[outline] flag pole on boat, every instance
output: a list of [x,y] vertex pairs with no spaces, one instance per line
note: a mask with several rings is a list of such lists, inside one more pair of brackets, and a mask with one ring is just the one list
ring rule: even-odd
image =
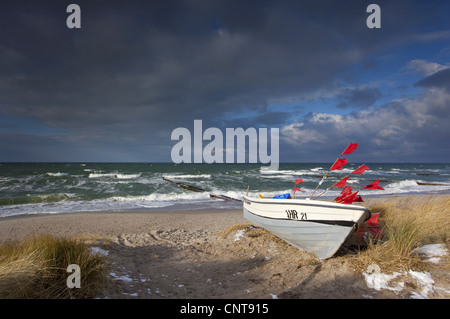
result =
[[369,167],[364,164],[363,164],[345,177],[343,178],[337,183],[329,187],[313,199],[316,199],[323,195],[323,194],[329,190],[334,187],[341,188],[345,188],[346,184],[347,181],[351,174],[356,174],[360,175],[369,168]]
[[347,159],[343,158],[341,159],[342,156],[348,154],[353,153],[358,146],[358,144],[356,143],[350,143],[345,150],[341,153],[337,159],[323,177],[313,192],[310,196],[309,198],[310,200],[317,190],[327,177],[327,176],[331,170],[340,170],[344,164],[345,165],[347,163]]

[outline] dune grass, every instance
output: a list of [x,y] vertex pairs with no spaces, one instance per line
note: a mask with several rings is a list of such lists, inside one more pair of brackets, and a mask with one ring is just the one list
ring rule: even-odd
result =
[[[0,298],[42,298],[49,299],[82,298],[93,298],[105,287],[107,278],[107,265],[105,257],[99,254],[94,254],[82,240],[71,238],[57,238],[50,235],[41,235],[28,238],[22,241],[9,242],[0,246]],[[69,289],[67,285],[67,279],[72,273],[67,271],[67,267],[71,264],[77,264],[80,268],[81,287]]]
[[426,196],[398,196],[380,200],[367,200],[366,205],[373,213],[380,213],[380,224],[383,234],[382,240],[377,242],[369,241],[367,249],[360,251],[352,261],[363,270],[370,264],[378,264],[383,270],[404,270],[414,268],[419,269],[425,266],[422,260],[414,253],[414,249],[426,244],[439,243],[449,244],[450,240],[450,195],[428,195]]
[[254,225],[248,224],[235,224],[219,232],[219,234],[222,238],[226,238],[230,233],[233,233],[239,230],[245,230],[245,233],[247,237],[258,237],[264,234],[270,234],[268,231],[262,228],[253,226]]

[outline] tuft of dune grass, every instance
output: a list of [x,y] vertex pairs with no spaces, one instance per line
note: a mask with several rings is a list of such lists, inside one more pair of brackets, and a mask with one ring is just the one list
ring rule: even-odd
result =
[[235,224],[225,229],[220,232],[219,233],[220,236],[225,239],[231,233],[233,233],[239,230],[244,230],[246,236],[252,238],[259,237],[265,235],[269,235],[275,237],[276,237],[266,230],[262,228],[253,226],[254,225],[248,224]]
[[[69,238],[59,238],[48,235],[32,236],[24,240],[6,243],[0,246],[0,298],[43,298],[47,299],[74,298],[93,298],[107,285],[107,265],[105,257],[99,254],[94,254],[85,243],[79,239]],[[77,264],[80,268],[81,288],[67,288],[67,277],[72,274],[67,272],[67,267],[71,264]]]
[[251,238],[255,238],[263,236],[273,242],[277,242],[284,245],[288,245],[284,240],[276,236],[270,232],[263,228],[249,224],[235,224],[219,232],[219,235],[224,239],[228,237],[230,233],[234,233],[239,230],[244,230],[245,236]]
[[370,209],[372,213],[380,213],[380,218],[379,223],[381,227],[384,237],[380,242],[374,243],[369,241],[367,250],[360,251],[354,259],[354,263],[362,269],[364,269],[370,264],[378,264],[382,269],[394,271],[399,269],[404,270],[412,268],[420,269],[424,267],[423,261],[414,253],[414,249],[427,244],[438,243],[443,243],[448,245],[450,241],[450,196],[446,195],[424,195],[420,196],[397,196],[391,197],[381,200],[372,201],[368,200],[366,206]]

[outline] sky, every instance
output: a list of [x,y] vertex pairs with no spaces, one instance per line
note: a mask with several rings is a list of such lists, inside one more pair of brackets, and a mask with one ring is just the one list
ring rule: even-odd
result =
[[[194,120],[202,120],[203,130],[210,127],[218,128],[225,133],[225,128],[279,128],[279,158],[281,162],[333,162],[350,142],[357,142],[360,148],[348,159],[355,162],[450,162],[450,1],[379,0],[249,1],[235,0],[96,1],[3,1],[0,13],[0,161],[99,162],[171,162],[171,150],[178,141],[170,139],[172,132],[181,126],[193,132]],[[81,28],[68,28],[66,22],[71,13],[66,9],[71,2],[80,5]],[[380,7],[381,28],[368,28],[366,21],[371,14],[365,11],[372,2]]]

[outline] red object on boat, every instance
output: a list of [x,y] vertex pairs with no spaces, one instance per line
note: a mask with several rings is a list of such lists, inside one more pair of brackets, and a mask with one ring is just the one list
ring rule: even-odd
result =
[[379,213],[374,213],[369,220],[368,220],[355,232],[354,237],[357,243],[360,244],[365,244],[367,241],[367,235],[371,235],[375,240],[379,240],[382,236],[382,232],[380,227],[378,223],[379,221]]

